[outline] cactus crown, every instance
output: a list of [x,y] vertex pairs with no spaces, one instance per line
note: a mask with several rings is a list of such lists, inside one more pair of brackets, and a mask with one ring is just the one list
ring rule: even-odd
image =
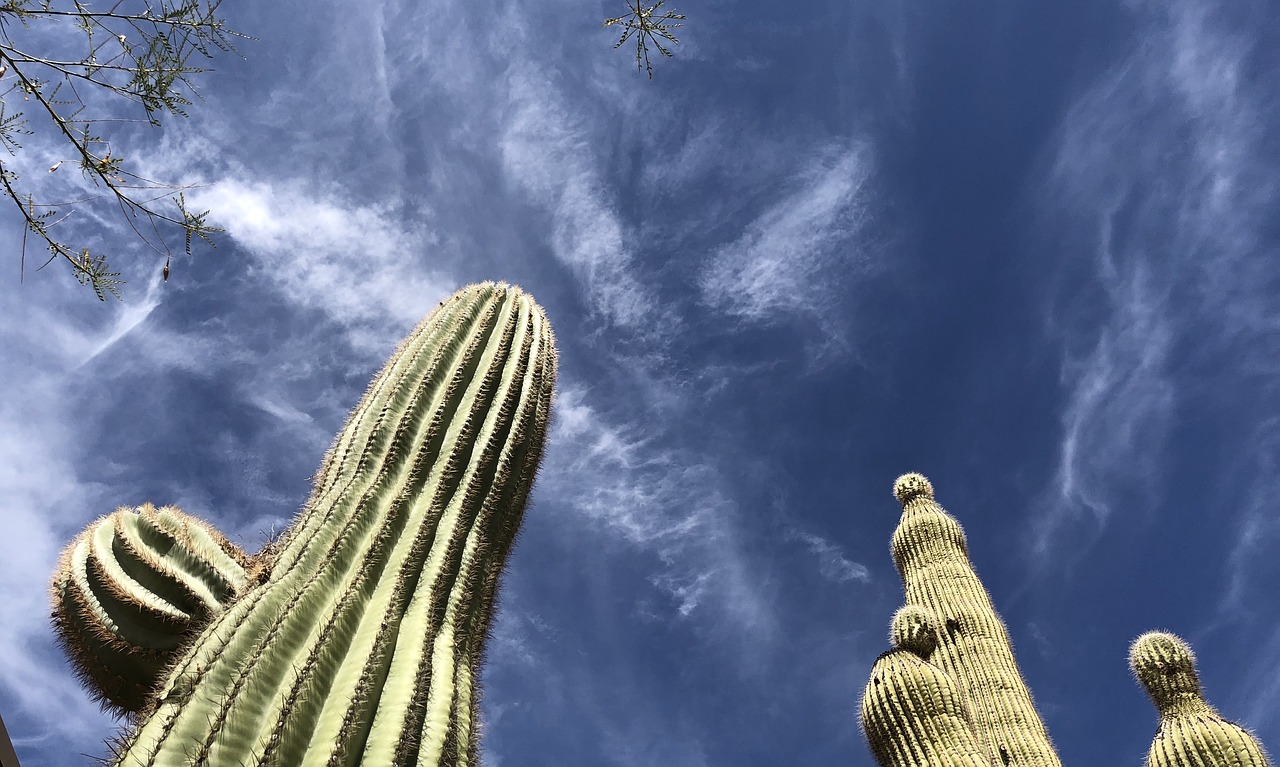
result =
[[918,497],[924,497],[930,500],[934,499],[934,490],[932,484],[924,475],[912,472],[902,475],[895,480],[893,488],[894,495],[902,505]]
[[1202,690],[1195,666],[1195,657],[1189,646],[1180,638],[1167,632],[1148,632],[1137,638],[1132,644],[1129,656],[1130,666],[1138,680],[1146,690],[1158,709],[1162,711],[1176,704],[1202,700]]
[[936,628],[928,610],[918,605],[905,605],[896,611],[891,621],[890,642],[895,647],[907,650],[926,661],[936,648],[938,643]]

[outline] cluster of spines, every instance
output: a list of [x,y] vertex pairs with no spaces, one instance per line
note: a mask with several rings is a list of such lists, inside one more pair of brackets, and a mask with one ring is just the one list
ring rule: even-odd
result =
[[165,673],[189,641],[246,588],[249,558],[215,529],[174,507],[146,504],[135,509],[123,507],[92,524],[64,549],[51,584],[52,618],[56,634],[87,688],[106,706],[122,712],[137,712],[146,706]]
[[477,762],[478,673],[498,582],[540,460],[552,400],[556,363],[553,337],[542,310],[523,291],[488,282],[462,290],[434,311],[400,346],[351,415],[317,474],[313,494],[252,590],[209,626],[168,676],[155,703],[114,763],[152,767],[214,765],[465,765]]

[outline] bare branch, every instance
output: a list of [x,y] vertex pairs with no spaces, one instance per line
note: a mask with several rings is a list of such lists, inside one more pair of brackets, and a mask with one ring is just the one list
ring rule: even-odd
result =
[[[0,0],[0,145],[13,157],[22,148],[20,137],[35,133],[29,114],[6,108],[16,94],[35,104],[40,126],[49,125],[70,150],[85,178],[105,193],[56,202],[42,201],[20,187],[20,179],[11,164],[0,164],[0,186],[16,205],[25,223],[19,277],[24,276],[26,234],[40,236],[51,253],[47,265],[58,258],[70,264],[78,281],[93,288],[99,299],[118,295],[119,273],[110,271],[106,256],[62,243],[50,231],[70,214],[65,208],[77,205],[99,205],[102,197],[110,199],[138,238],[164,259],[164,276],[167,281],[172,257],[161,227],[181,229],[187,256],[195,237],[211,243],[210,236],[220,230],[207,224],[208,211],[194,213],[187,209],[184,192],[193,187],[152,180],[125,168],[123,155],[114,152],[110,141],[95,132],[100,124],[143,121],[157,126],[163,112],[185,117],[192,98],[199,96],[191,79],[207,70],[193,65],[193,57],[209,59],[218,51],[234,53],[233,38],[245,36],[225,28],[217,13],[222,0],[116,0],[104,9],[93,9],[82,0]],[[71,24],[84,35],[81,52],[51,51],[46,56],[32,52],[14,37],[39,25],[54,28]],[[141,106],[142,119],[91,113],[112,99]],[[64,162],[58,159],[48,170],[53,174]]]

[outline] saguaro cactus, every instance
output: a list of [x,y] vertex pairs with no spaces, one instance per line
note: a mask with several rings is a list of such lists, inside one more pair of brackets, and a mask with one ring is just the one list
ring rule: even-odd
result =
[[1199,767],[1206,764],[1215,767],[1267,767],[1267,761],[1260,745],[1243,727],[1225,720],[1204,700],[1191,649],[1177,636],[1163,632],[1150,632],[1135,639],[1130,652],[1130,664],[1138,680],[1146,690],[1160,713],[1161,721],[1147,758],[1147,767]]
[[168,767],[207,765],[463,765],[476,763],[477,676],[497,585],[540,460],[553,393],[557,357],[550,328],[541,309],[518,288],[488,283],[463,289],[422,321],[376,377],[324,460],[310,498],[260,580],[197,638],[163,683],[158,696],[114,760],[117,765]]
[[52,581],[53,622],[56,634],[87,688],[107,706],[126,713],[142,709],[186,643],[246,588],[249,559],[240,549],[208,525],[172,506],[158,508],[148,503],[135,509],[123,507],[93,524],[65,548]]
[[[862,724],[875,758],[882,767],[1004,767],[1011,764],[1043,767],[1060,765],[1014,661],[1006,631],[970,564],[963,529],[935,502],[932,485],[920,474],[906,474],[894,483],[894,493],[903,506],[902,519],[892,539],[892,554],[904,584],[908,604],[894,616],[891,640],[895,648],[877,658],[863,696]],[[1148,756],[1147,767],[1269,767],[1260,745],[1242,728],[1224,720],[1203,700],[1190,649],[1174,635],[1152,632],[1134,641],[1130,663],[1161,713],[1161,724]]]
[[894,493],[903,508],[901,521],[892,538],[892,554],[905,588],[907,603],[927,608],[939,623],[939,644],[930,661],[954,678],[970,707],[975,735],[995,764],[1023,767],[1061,767],[1015,661],[1004,626],[969,561],[964,533],[959,523],[936,502],[931,483],[921,474],[906,474],[894,483]]

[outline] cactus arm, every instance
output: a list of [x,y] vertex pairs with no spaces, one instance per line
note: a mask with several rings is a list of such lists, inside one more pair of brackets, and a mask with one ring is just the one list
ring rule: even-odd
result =
[[51,591],[55,631],[81,679],[104,705],[124,713],[143,709],[167,668],[175,661],[182,646],[237,595],[246,578],[247,558],[230,542],[208,531],[203,523],[173,507],[158,511],[147,503],[136,509],[124,507],[92,524],[65,548],[54,576]]
[[1160,714],[1160,725],[1147,756],[1147,767],[1270,767],[1261,745],[1243,727],[1224,719],[1204,699],[1192,651],[1180,637],[1164,632],[1149,632],[1136,639],[1130,649],[1130,666],[1139,682],[1146,690]]
[[398,349],[354,411],[317,474],[314,492],[260,583],[209,627],[169,678],[156,705],[117,759],[120,765],[294,765],[471,764],[475,756],[476,673],[499,576],[520,519],[541,453],[554,382],[555,354],[551,331],[540,309],[518,289],[489,284],[467,288],[431,314]]
[[891,626],[891,641],[894,647],[876,660],[863,695],[861,711],[861,726],[878,764],[882,767],[992,767],[973,730],[971,718],[961,692],[951,677],[928,661],[937,647],[937,633],[928,611],[916,605],[906,605],[895,614]]
[[1015,661],[1006,630],[969,561],[963,529],[934,499],[932,485],[920,474],[907,474],[895,481],[894,493],[903,506],[902,519],[891,540],[893,557],[904,584],[907,603],[924,607],[939,619],[940,645],[930,661],[954,678],[972,710],[975,736],[988,749],[993,763],[1005,767],[1061,767]]
[[[114,558],[109,560],[104,550],[98,559],[119,564],[118,582],[128,583],[168,605],[180,613],[204,617],[217,612],[229,594],[235,591],[229,582],[230,576],[221,575],[214,564],[202,568],[193,563],[200,554],[189,550],[163,526],[153,506],[147,504],[136,514],[114,515],[114,529],[109,534],[95,536],[94,545],[114,547]],[[244,583],[243,567],[235,563],[236,579]],[[225,554],[218,558],[218,564],[231,565],[233,559]]]

